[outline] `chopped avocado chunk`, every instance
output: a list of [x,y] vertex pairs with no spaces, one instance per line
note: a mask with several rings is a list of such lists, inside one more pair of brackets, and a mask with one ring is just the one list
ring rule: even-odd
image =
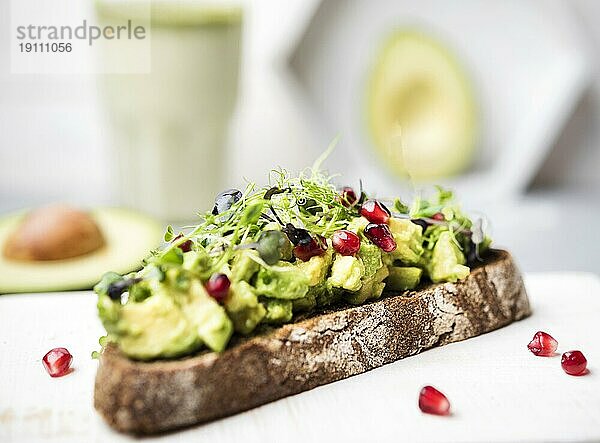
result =
[[298,299],[292,300],[292,307],[294,313],[299,312],[306,312],[314,309],[317,305],[316,295],[320,290],[322,284],[320,285],[310,287],[305,297]]
[[363,282],[362,286],[358,292],[347,293],[345,299],[352,304],[360,304],[365,302],[366,300],[379,298],[385,289],[385,283],[382,282],[388,275],[388,267],[383,266],[372,276],[368,278]]
[[352,304],[360,304],[369,299],[379,298],[383,292],[385,285],[382,281],[388,276],[388,267],[383,265],[382,257],[382,253],[380,248],[370,243],[362,242],[358,255],[364,265],[365,271],[362,280],[361,288],[357,292],[353,292],[345,294],[345,299]]
[[351,291],[357,291],[361,288],[362,284],[361,280],[365,273],[365,267],[361,261],[357,258],[352,256],[343,256],[339,254],[336,254],[331,271],[331,275],[328,280],[330,284],[334,287],[342,288]]
[[192,285],[189,292],[181,292],[166,284],[152,280],[152,295],[139,302],[129,302],[123,305],[118,301],[113,301],[106,295],[100,295],[98,306],[101,319],[111,338],[116,338],[122,351],[130,357],[143,360],[173,357],[196,350],[203,344],[214,351],[221,352],[225,347],[233,331],[232,323],[222,307],[215,300],[208,296],[199,281]]
[[339,288],[334,288],[329,281],[326,280],[318,285],[310,288],[309,292],[306,297],[314,296],[316,302],[316,306],[328,306],[333,304],[342,299],[342,297],[344,290]]
[[375,245],[366,242],[362,242],[359,250],[358,255],[362,262],[364,266],[365,270],[363,278],[368,278],[372,276],[383,266],[382,259],[382,253],[380,248]]
[[289,322],[292,318],[292,301],[288,300],[274,299],[265,299],[266,315],[264,319],[265,322],[271,324],[277,324]]
[[386,287],[388,291],[401,291],[413,289],[418,285],[423,271],[419,268],[413,267],[391,267],[389,270],[389,275],[386,281]]
[[333,253],[330,247],[323,255],[311,257],[307,262],[299,262],[296,266],[304,272],[309,281],[308,286],[315,286],[325,280],[331,266]]
[[229,295],[225,302],[225,308],[233,323],[235,331],[244,334],[250,333],[262,320],[266,314],[266,309],[258,300],[253,288],[246,281],[239,281],[231,284]]
[[233,261],[231,272],[231,282],[244,281],[251,281],[254,274],[258,272],[260,266],[254,258],[258,258],[258,253],[253,250],[246,249],[238,252]]
[[268,297],[292,300],[304,297],[308,291],[309,285],[309,278],[298,267],[286,262],[279,262],[276,267],[268,268],[261,267],[257,276],[256,285],[255,284],[257,294]]
[[423,253],[423,246],[422,227],[406,219],[391,218],[389,221],[389,227],[395,240],[397,245],[396,250],[389,254],[393,260],[398,260],[404,264],[411,265],[418,264]]
[[202,273],[204,269],[209,268],[212,264],[209,256],[205,250],[201,248],[195,250],[189,251],[183,254],[183,269],[185,269],[193,272]]
[[117,325],[121,314],[121,304],[113,301],[106,293],[98,293],[98,299],[97,306],[99,317],[108,334],[118,333]]
[[190,291],[187,296],[187,303],[183,303],[181,306],[188,319],[195,328],[198,335],[203,342],[213,351],[220,352],[224,350],[233,332],[233,324],[223,307],[207,294],[205,289],[199,281],[193,281],[190,287]]
[[440,235],[433,249],[430,260],[427,266],[430,279],[434,282],[442,282],[444,281],[455,282],[468,276],[470,271],[469,267],[465,266],[466,261],[464,255],[454,241],[452,233],[448,231],[444,231]]
[[139,303],[129,303],[122,306],[118,322],[115,329],[120,349],[127,355],[133,358],[145,360],[159,358],[174,357],[198,348],[202,343],[193,324],[189,321],[187,316],[178,306],[166,287],[160,285],[155,287],[154,295]]

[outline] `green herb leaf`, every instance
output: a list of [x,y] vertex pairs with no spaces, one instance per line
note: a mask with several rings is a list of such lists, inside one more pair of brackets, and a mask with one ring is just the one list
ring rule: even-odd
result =
[[396,198],[394,202],[394,209],[398,212],[402,214],[408,214],[409,210],[409,207],[403,203],[402,202],[399,198]]
[[258,201],[258,202],[248,205],[244,210],[242,215],[240,219],[240,223],[245,226],[252,225],[257,223],[262,213],[264,206],[264,201]]
[[173,229],[171,225],[168,225],[166,229],[166,231],[164,235],[164,240],[165,242],[169,242],[175,237]]

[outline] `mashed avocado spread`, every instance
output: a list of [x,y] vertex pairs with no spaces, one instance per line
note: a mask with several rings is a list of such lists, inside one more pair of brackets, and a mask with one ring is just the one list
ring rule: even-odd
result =
[[99,315],[108,334],[100,343],[113,342],[129,357],[142,360],[181,357],[204,349],[219,352],[226,348],[232,336],[256,333],[270,326],[291,322],[297,314],[314,312],[334,304],[362,304],[386,294],[415,289],[421,281],[454,282],[466,277],[470,271],[469,267],[490,244],[481,230],[481,221],[473,222],[455,204],[452,193],[440,187],[429,201],[418,197],[409,208],[398,199],[374,199],[361,190],[357,193],[349,187],[338,190],[327,175],[320,172],[318,164],[294,178],[281,169],[272,172],[269,186],[262,188],[250,183],[244,191],[228,190],[218,195],[213,210],[204,214],[199,224],[188,232],[176,235],[169,226],[165,235],[166,246],[147,257],[143,270],[123,276],[108,272],[94,288],[98,296]]

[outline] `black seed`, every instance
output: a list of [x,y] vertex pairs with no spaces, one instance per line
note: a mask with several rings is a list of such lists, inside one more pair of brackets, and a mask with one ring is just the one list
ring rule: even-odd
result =
[[279,194],[292,191],[290,187],[285,188],[281,189],[276,186],[275,186],[266,191],[264,198],[266,200],[270,200],[273,195]]
[[477,251],[477,247],[475,243],[470,239],[469,238],[468,246],[467,259],[467,263],[470,264],[474,263],[478,260]]
[[215,204],[212,211],[212,215],[217,215],[230,209],[233,204],[240,200],[242,196],[242,192],[236,189],[229,189],[224,191],[217,195],[215,199]]
[[288,237],[292,244],[297,245],[302,245],[304,246],[309,244],[313,239],[309,232],[302,228],[297,228],[290,223],[287,223],[285,227],[282,230]]
[[[366,201],[368,197],[366,193],[362,191],[361,191],[359,199],[356,205],[358,208]],[[361,185],[362,187],[362,182]]]
[[322,209],[317,203],[314,199],[310,198],[302,201],[299,201],[298,204],[302,210],[303,210],[312,215],[316,215],[320,212],[322,212]]
[[266,191],[264,198],[266,200],[270,200],[272,196],[276,194],[283,193],[284,191],[279,188],[275,186]]
[[411,219],[411,222],[422,227],[423,231],[424,232],[430,224],[425,220],[423,219]]
[[112,283],[109,285],[107,293],[110,298],[114,300],[120,299],[121,295],[126,291],[134,284],[139,282],[143,279],[139,278],[129,278]]

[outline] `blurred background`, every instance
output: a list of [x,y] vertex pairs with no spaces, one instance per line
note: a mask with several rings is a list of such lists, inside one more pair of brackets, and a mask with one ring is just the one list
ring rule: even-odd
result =
[[[380,196],[398,194],[408,199],[437,182],[455,188],[465,207],[488,216],[496,245],[510,248],[525,271],[600,271],[600,236],[596,233],[600,216],[600,71],[600,2],[593,0],[402,1],[334,0],[267,0],[212,2],[188,0],[162,3],[152,11],[151,74],[16,73],[11,67],[10,2],[0,2],[0,160],[0,214],[58,201],[84,206],[126,206],[150,213],[164,221],[188,221],[196,211],[210,209],[214,194],[225,188],[243,185],[244,178],[264,184],[269,170],[278,164],[295,172],[309,165],[338,134],[341,140],[325,167],[341,174],[340,183],[356,186],[361,178],[366,190]],[[81,0],[64,12],[74,18],[97,16],[101,22],[118,16],[119,1],[102,8]]]

